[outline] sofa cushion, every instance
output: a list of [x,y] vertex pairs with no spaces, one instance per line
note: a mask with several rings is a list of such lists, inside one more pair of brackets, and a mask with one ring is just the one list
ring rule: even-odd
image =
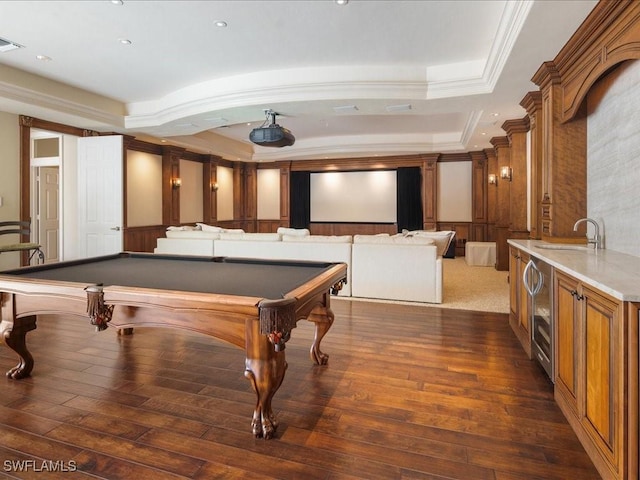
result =
[[209,225],[202,223],[197,223],[196,225],[203,231],[219,233],[224,231],[224,228],[216,226]]
[[209,232],[222,233],[245,233],[243,229],[229,229],[217,226],[209,225],[202,223],[197,223],[196,225],[200,230]]
[[243,233],[233,232],[223,232],[219,234],[219,240],[227,240],[250,241],[281,241],[281,235],[274,233],[249,233],[241,232]]
[[353,243],[364,244],[383,244],[422,245],[431,245],[435,243],[433,239],[422,237],[406,237],[400,234],[392,236],[388,235],[355,235],[353,239]]
[[439,231],[435,232],[425,231],[417,231],[413,232],[410,232],[409,235],[415,238],[431,238],[434,242],[437,247],[439,256],[444,256],[448,252],[450,244],[455,236],[455,231]]
[[302,236],[290,235],[282,235],[282,242],[307,242],[314,243],[312,242],[321,243],[352,243],[352,236],[350,235],[335,236],[315,235]]
[[190,226],[184,225],[186,226],[171,226],[167,227],[166,231],[196,231],[201,229],[197,226]]
[[309,236],[311,232],[307,229],[300,229],[284,227],[278,227],[277,232],[278,234],[292,236],[302,237]]
[[189,239],[202,239],[215,240],[219,238],[220,233],[210,232],[206,232],[199,230],[166,230],[166,238]]

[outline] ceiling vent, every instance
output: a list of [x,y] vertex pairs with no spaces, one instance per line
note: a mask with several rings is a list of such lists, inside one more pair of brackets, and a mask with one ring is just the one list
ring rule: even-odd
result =
[[[261,146],[270,147],[279,147],[290,146],[295,143],[295,138],[291,132],[287,129],[282,127],[275,123],[276,119],[277,113],[270,109],[265,111],[266,119],[262,126],[254,129],[250,132],[249,139],[254,143]],[[265,126],[270,119],[271,123],[267,126]]]
[[23,48],[23,46],[14,42],[12,42],[3,38],[0,38],[0,52],[6,52],[17,49],[22,48]]

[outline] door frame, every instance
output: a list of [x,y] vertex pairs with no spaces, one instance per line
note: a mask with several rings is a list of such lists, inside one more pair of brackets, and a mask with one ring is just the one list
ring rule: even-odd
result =
[[[32,184],[31,159],[32,145],[31,141],[32,129],[36,129],[59,134],[65,134],[79,137],[94,136],[98,136],[99,133],[91,130],[81,129],[70,126],[22,115],[19,116],[20,136],[20,220],[29,221],[31,217],[32,207]],[[24,251],[21,255],[20,265],[28,265],[28,253]],[[21,241],[28,242],[30,238],[22,237]],[[62,188],[60,193],[59,202],[63,199]],[[62,212],[61,213],[61,232],[63,231]],[[61,253],[61,258],[65,254]]]
[[[58,222],[58,257],[59,261],[64,260],[64,215],[63,200],[64,184],[63,180],[64,167],[63,134],[37,129],[32,129],[30,135],[30,188],[30,200],[31,240],[38,243],[41,243],[39,236],[40,231],[39,226],[39,200],[37,195],[39,192],[39,167],[58,167],[59,176],[58,185],[58,198],[57,198],[59,217]],[[33,158],[33,154],[35,150],[34,144],[38,139],[58,138],[58,156]],[[48,253],[45,250],[45,258]]]

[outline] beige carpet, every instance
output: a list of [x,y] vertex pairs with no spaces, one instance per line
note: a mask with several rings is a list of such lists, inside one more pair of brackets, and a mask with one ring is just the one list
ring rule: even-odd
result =
[[474,266],[468,266],[463,256],[453,259],[443,259],[443,304],[387,301],[359,298],[350,298],[332,297],[337,300],[366,301],[373,301],[385,303],[396,303],[445,308],[504,313],[509,313],[509,285],[507,281],[508,271],[497,271],[494,267]]

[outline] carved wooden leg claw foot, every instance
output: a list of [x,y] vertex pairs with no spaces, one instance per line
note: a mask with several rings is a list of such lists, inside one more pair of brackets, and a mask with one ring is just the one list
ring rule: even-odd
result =
[[278,424],[271,410],[267,411],[257,408],[254,412],[252,423],[252,430],[255,437],[257,438],[272,439],[277,429]]
[[29,324],[24,328],[17,328],[14,330],[5,329],[2,336],[6,345],[19,355],[20,359],[17,365],[6,372],[6,376],[16,380],[28,377],[33,369],[34,363],[33,358],[26,346],[26,333],[35,328],[35,321],[33,324]]

